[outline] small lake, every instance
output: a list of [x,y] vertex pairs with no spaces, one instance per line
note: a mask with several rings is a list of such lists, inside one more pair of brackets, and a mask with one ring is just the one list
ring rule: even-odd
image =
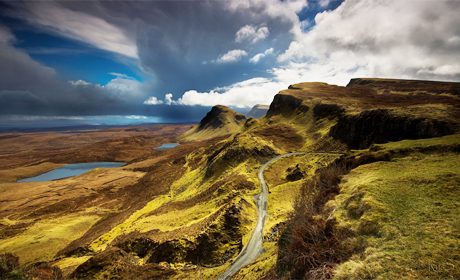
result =
[[161,146],[153,148],[159,150],[163,150],[170,149],[176,147],[180,145],[180,143],[163,143]]
[[117,162],[94,162],[90,163],[69,164],[53,170],[35,177],[28,178],[19,180],[16,182],[36,182],[47,181],[65,178],[79,175],[83,173],[87,172],[96,168],[111,168],[120,167],[126,164],[125,163]]

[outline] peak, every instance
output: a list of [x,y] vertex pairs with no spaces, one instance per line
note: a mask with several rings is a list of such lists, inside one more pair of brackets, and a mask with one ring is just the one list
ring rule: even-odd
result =
[[220,115],[228,115],[232,117],[236,117],[237,118],[241,116],[243,117],[245,116],[241,114],[236,112],[228,107],[223,105],[215,105],[207,114],[201,121],[200,123],[206,123],[219,116]]
[[221,105],[215,105],[200,122],[197,126],[192,127],[183,137],[188,140],[203,140],[232,133],[237,130],[242,126],[243,126],[247,118],[243,115],[234,111],[228,107]]
[[216,105],[212,107],[211,111],[215,110],[226,111],[233,111],[233,110],[226,106],[222,105]]

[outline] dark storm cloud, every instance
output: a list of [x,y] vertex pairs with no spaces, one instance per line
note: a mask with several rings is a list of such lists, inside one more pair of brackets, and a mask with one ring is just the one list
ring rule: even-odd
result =
[[[249,78],[261,74],[250,71],[254,66],[249,64],[249,58],[258,53],[265,51],[267,45],[273,46],[277,51],[284,51],[294,36],[288,32],[292,27],[292,23],[282,21],[276,18],[264,17],[260,14],[254,15],[249,9],[231,10],[225,7],[225,2],[218,1],[202,2],[159,2],[149,15],[140,19],[137,25],[137,44],[139,57],[142,67],[153,74],[159,83],[159,88],[166,93],[171,92],[177,95],[191,89],[202,90],[209,90],[217,86],[222,86],[243,80],[243,74],[249,74]],[[236,33],[243,27],[250,24],[256,26],[264,26],[270,33],[265,40],[261,40],[255,44],[250,44],[246,42],[236,42],[235,37]],[[249,54],[247,58],[242,59],[235,64],[217,65],[211,62],[232,50],[242,50]]]
[[[273,4],[280,5],[280,1],[254,1],[85,1],[7,2],[9,16],[21,19],[41,32],[74,39],[117,54],[137,58],[140,68],[153,75],[153,79],[142,84],[121,75],[106,85],[91,84],[85,81],[63,81],[52,69],[35,61],[25,52],[14,48],[11,39],[5,39],[1,46],[13,54],[0,55],[0,64],[9,66],[8,76],[0,80],[0,90],[26,90],[41,99],[48,100],[49,104],[37,105],[34,112],[44,114],[84,115],[99,114],[143,114],[163,117],[169,120],[189,119],[198,121],[209,107],[159,106],[149,106],[142,103],[151,96],[161,98],[172,92],[176,98],[190,90],[207,90],[228,85],[252,77],[270,75],[265,72],[267,64],[250,62],[252,57],[270,48],[279,53],[285,51],[294,37],[290,31],[296,22],[288,17],[283,9],[272,9]],[[212,63],[233,50],[241,50],[247,55],[234,63]],[[244,26],[254,30],[254,34],[240,31]],[[17,114],[27,114],[27,110],[18,108]],[[264,59],[275,61],[274,55]],[[13,36],[8,30],[4,36]],[[0,69],[1,73],[7,73],[7,69]],[[291,11],[290,16],[296,15]]]
[[34,114],[49,115],[94,114],[109,113],[113,110],[128,113],[133,106],[129,100],[133,100],[140,103],[144,97],[135,97],[135,95],[124,96],[126,85],[133,84],[131,80],[118,77],[104,87],[84,82],[69,82],[58,79],[54,70],[39,63],[22,51],[15,48],[12,44],[15,40],[13,35],[7,28],[0,26],[0,114]]
[[[243,80],[243,74],[253,77],[266,69],[261,67],[257,73],[252,71],[255,66],[249,63],[249,58],[272,47],[277,52],[284,52],[293,38],[293,34],[289,32],[293,27],[296,15],[291,10],[290,14],[279,8],[281,1],[255,1],[88,1],[82,2],[70,1],[38,3],[24,2],[17,5],[14,15],[22,18],[42,29],[89,43],[97,47],[122,54],[130,54],[136,48],[140,66],[146,71],[153,74],[159,94],[172,92],[176,95],[191,89],[208,90],[218,86],[224,86]],[[236,64],[224,66],[208,63],[234,49],[242,49],[248,53],[248,58]],[[266,33],[266,37],[259,40],[248,40],[238,41],[235,37],[238,31],[246,25]],[[62,19],[71,18],[70,23]]]
[[28,91],[10,91],[2,90],[0,93],[0,115],[7,114],[14,114],[18,112],[26,110],[30,112],[34,112],[37,108],[41,107],[45,107],[50,104],[45,100],[35,95]]

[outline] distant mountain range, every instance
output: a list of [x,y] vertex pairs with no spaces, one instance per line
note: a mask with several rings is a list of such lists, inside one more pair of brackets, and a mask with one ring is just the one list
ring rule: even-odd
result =
[[247,119],[248,118],[253,117],[253,118],[258,119],[262,118],[267,112],[269,109],[269,105],[265,105],[257,104],[245,115]]
[[197,123],[182,122],[184,123],[140,123],[113,125],[101,124],[103,125],[71,125],[67,126],[47,127],[0,127],[0,133],[17,132],[27,133],[42,132],[52,132],[73,131],[78,131],[99,130],[113,128],[131,127],[142,126],[148,126],[161,124],[163,125],[184,124],[188,124],[193,125]]

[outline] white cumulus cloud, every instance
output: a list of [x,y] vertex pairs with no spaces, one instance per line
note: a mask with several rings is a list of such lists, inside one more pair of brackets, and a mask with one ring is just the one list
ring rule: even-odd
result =
[[70,83],[71,85],[76,87],[79,86],[89,86],[93,85],[93,84],[80,79],[81,80],[73,81],[69,81],[69,85]]
[[236,50],[232,50],[227,53],[220,56],[215,60],[212,61],[212,62],[221,64],[222,63],[234,63],[239,61],[243,57],[248,55],[249,54],[245,51],[240,49],[234,49]]
[[268,55],[273,53],[274,49],[272,48],[267,49],[265,52],[262,53],[259,53],[252,57],[249,61],[255,64],[259,62],[260,60],[261,59]]
[[165,103],[168,105],[170,105],[174,103],[174,101],[172,99],[173,95],[170,93],[169,93],[165,95]]
[[455,1],[406,1],[390,0],[386,1],[372,0],[366,1],[346,0],[337,9],[317,14],[315,18],[316,25],[307,33],[297,32],[297,36],[288,49],[278,57],[278,61],[285,64],[273,70],[280,80],[296,80],[311,81],[312,79],[344,85],[353,77],[376,77],[443,80],[460,80],[460,58],[458,18],[460,11],[460,3]]
[[265,78],[254,78],[248,80],[236,83],[226,87],[217,88],[208,92],[199,92],[195,90],[190,90],[184,93],[182,97],[176,100],[172,100],[172,94],[167,94],[165,98],[166,104],[193,106],[197,105],[204,106],[213,106],[218,104],[228,106],[232,106],[240,108],[250,108],[257,104],[270,104],[272,101],[274,96],[281,90],[287,88],[288,84]]
[[148,105],[156,105],[163,104],[163,101],[162,100],[158,100],[157,97],[152,96],[150,97],[146,100],[143,103],[143,104]]
[[240,43],[247,40],[248,41],[253,44],[259,41],[264,39],[269,35],[269,31],[267,27],[266,26],[258,28],[255,27],[251,25],[247,25],[238,30],[235,36],[235,42]]

